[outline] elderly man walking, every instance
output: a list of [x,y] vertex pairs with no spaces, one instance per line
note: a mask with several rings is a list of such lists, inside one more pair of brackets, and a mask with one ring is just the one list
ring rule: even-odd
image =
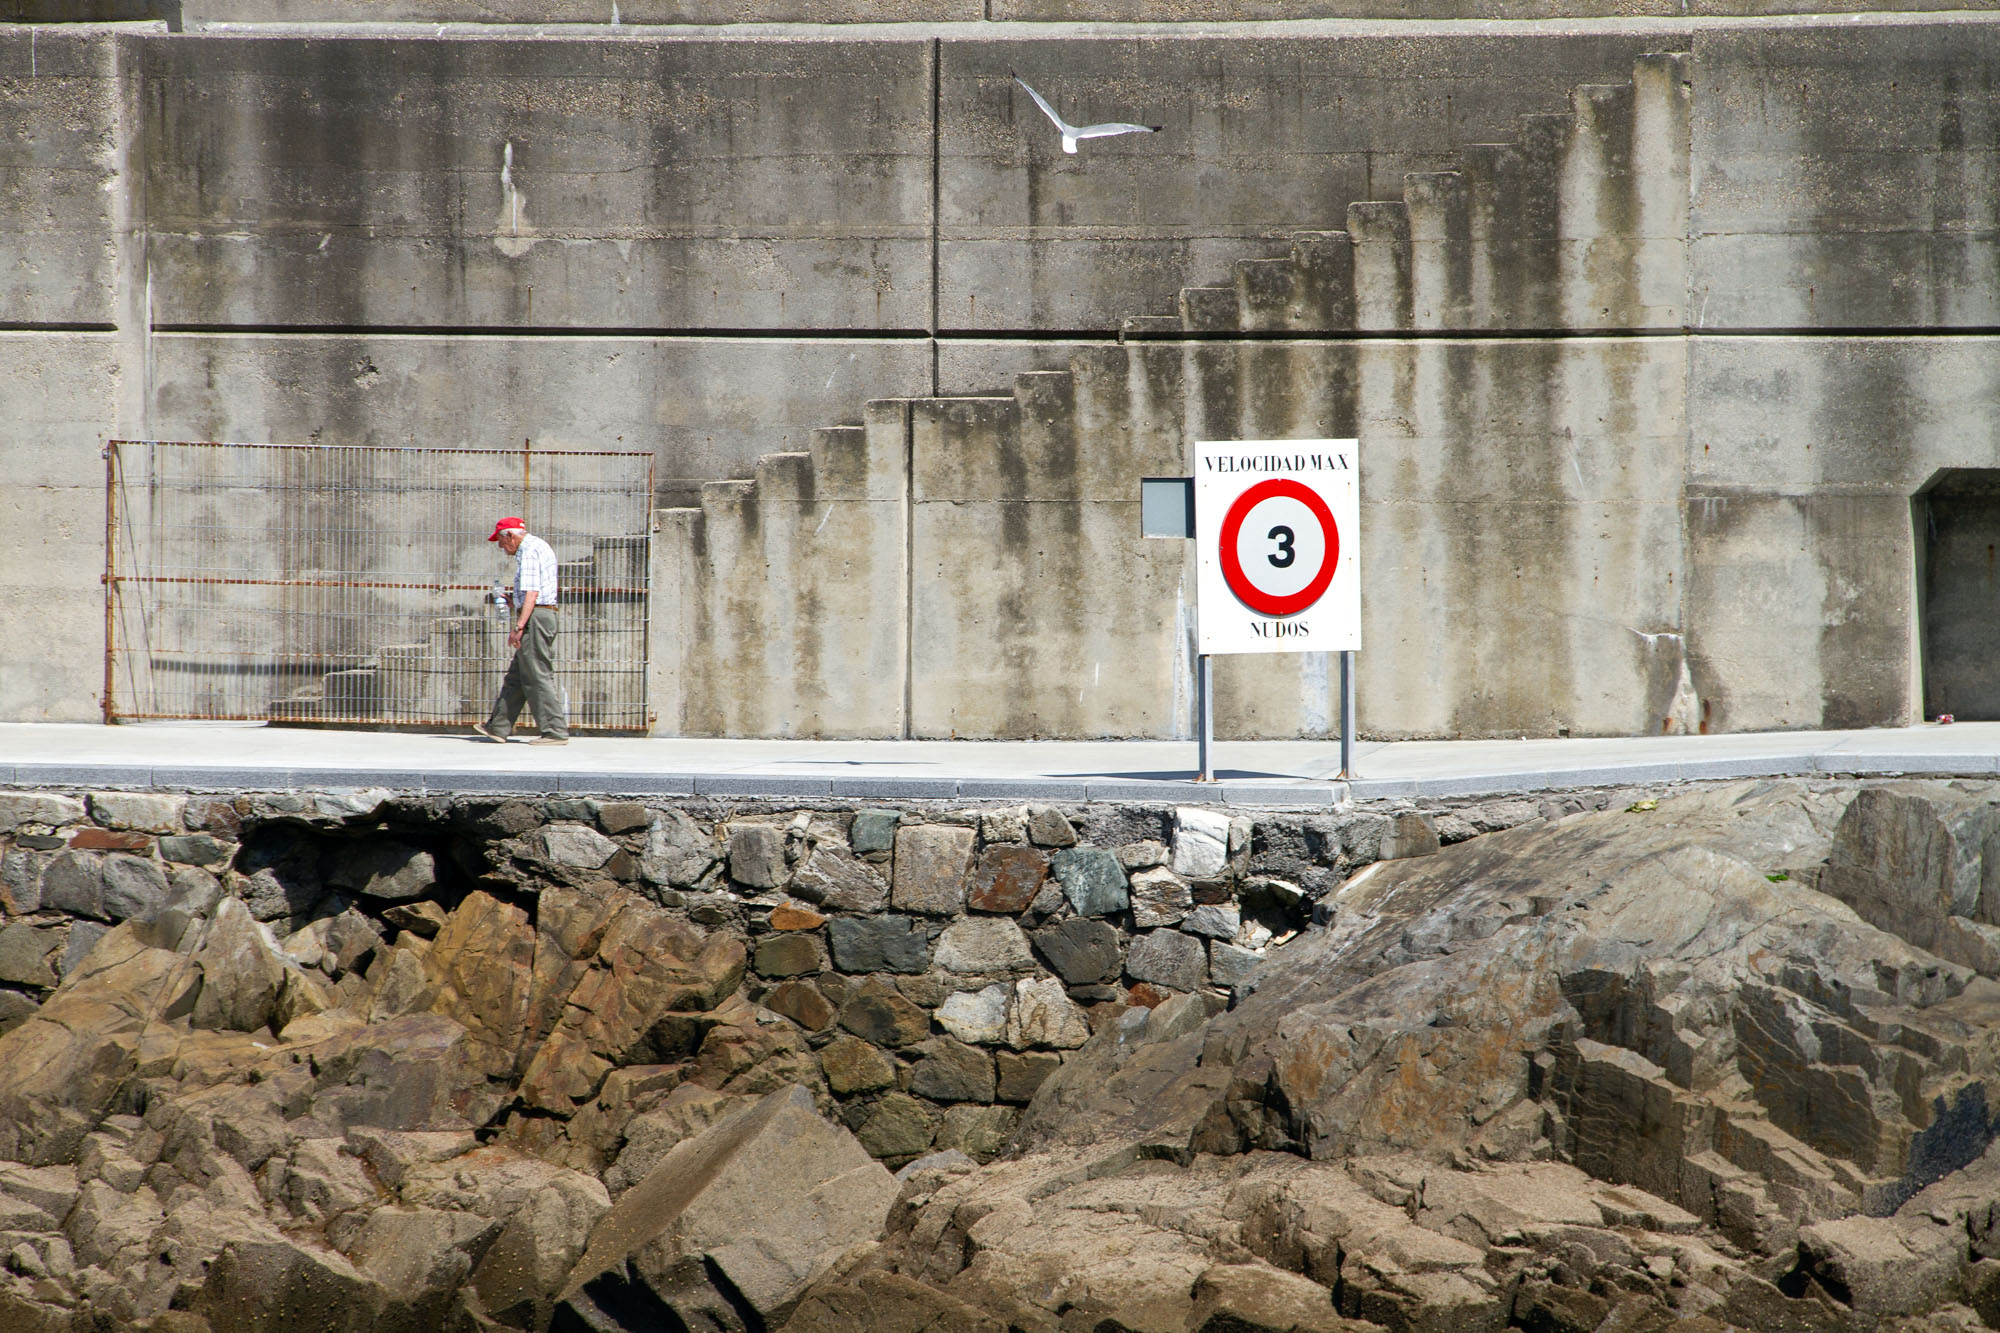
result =
[[507,600],[513,615],[508,642],[514,653],[487,722],[474,724],[475,732],[498,743],[510,737],[524,703],[531,706],[541,734],[530,744],[559,745],[568,744],[567,716],[553,668],[559,594],[557,563],[549,543],[529,533],[523,520],[517,517],[500,518],[488,539],[516,558],[515,581]]

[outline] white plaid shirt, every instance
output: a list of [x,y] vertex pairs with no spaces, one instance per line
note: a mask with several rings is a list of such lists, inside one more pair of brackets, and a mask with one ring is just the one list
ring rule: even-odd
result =
[[538,592],[537,606],[555,606],[558,602],[558,572],[555,554],[547,542],[536,536],[524,533],[517,555],[517,565],[514,586],[514,607],[522,607],[527,590]]

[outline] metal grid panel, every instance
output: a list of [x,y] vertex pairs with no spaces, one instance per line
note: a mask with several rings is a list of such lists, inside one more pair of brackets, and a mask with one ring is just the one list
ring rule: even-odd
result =
[[341,725],[462,725],[484,718],[507,665],[507,610],[494,604],[494,589],[511,586],[515,561],[486,540],[497,517],[517,514],[554,548],[560,568],[558,667],[574,730],[643,731],[649,726],[645,694],[652,455],[646,453],[113,441],[107,453],[107,649],[104,698],[107,719],[261,719]]

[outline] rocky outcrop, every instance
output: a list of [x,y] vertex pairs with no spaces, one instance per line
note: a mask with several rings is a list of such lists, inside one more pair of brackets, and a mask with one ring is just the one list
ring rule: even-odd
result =
[[[1319,901],[1319,928],[1279,949],[1229,1009],[1196,994],[1105,1024],[1037,1090],[1006,1161],[913,1173],[870,1271],[916,1281],[1023,1328],[1233,1329],[1203,1298],[1248,1283],[1272,1293],[1246,1327],[1342,1327],[1348,1319],[1395,1329],[1942,1328],[1999,1320],[1986,1235],[2000,1209],[2000,1124],[1989,1108],[2000,1059],[2000,986],[1993,967],[1938,956],[1953,916],[1980,925],[1986,822],[2000,800],[1994,785],[1756,783],[1515,828],[1423,859],[1377,863]],[[866,1280],[852,1273],[826,1282],[795,1314],[794,1333],[837,1328]]]
[[1716,786],[1658,801],[1633,794],[1303,815],[1137,807],[808,809],[572,800],[419,800],[381,792],[237,798],[0,792],[6,891],[0,949],[17,1015],[0,1038],[0,1327],[222,1329],[1014,1328],[1023,1330],[1554,1329],[1949,1327],[2000,1315],[2000,1151],[1994,1150],[2000,967],[1983,952],[2000,785],[1825,782]]

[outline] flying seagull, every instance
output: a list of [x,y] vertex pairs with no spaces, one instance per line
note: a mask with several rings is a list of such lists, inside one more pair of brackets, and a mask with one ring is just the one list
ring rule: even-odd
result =
[[1162,126],[1116,122],[1102,123],[1079,127],[1068,124],[1039,93],[1010,71],[1010,75],[1030,96],[1060,132],[1063,152],[1076,155],[1079,140],[1134,133],[1153,133],[1162,130]]

